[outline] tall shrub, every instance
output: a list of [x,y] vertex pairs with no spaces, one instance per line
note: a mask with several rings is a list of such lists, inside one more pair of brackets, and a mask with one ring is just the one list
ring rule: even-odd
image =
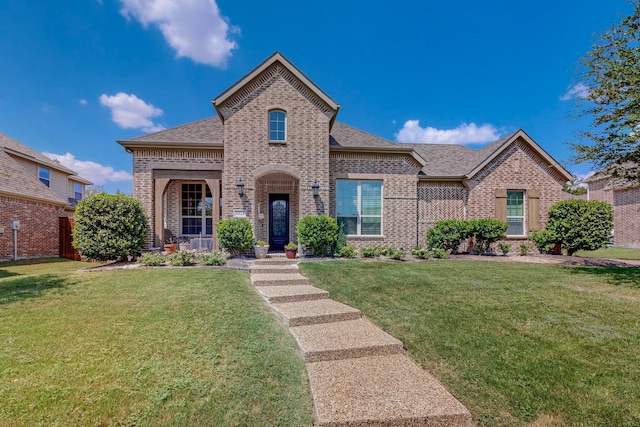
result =
[[474,237],[478,249],[481,254],[489,251],[492,244],[504,238],[506,232],[509,227],[507,223],[499,220],[491,219],[480,219],[468,221],[468,232],[470,236]]
[[144,247],[148,231],[148,220],[139,201],[122,193],[108,194],[103,192],[79,201],[74,214],[75,225],[72,231],[73,240],[72,245],[85,257],[102,261],[118,260],[137,255]]
[[305,217],[298,221],[296,228],[299,242],[312,251],[312,255],[321,256],[330,253],[336,246],[340,237],[340,228],[335,219],[322,214],[321,216],[311,216]]
[[220,220],[217,224],[217,237],[221,248],[223,248],[233,255],[240,255],[244,250],[251,249],[254,237],[252,229],[251,222],[245,218],[234,218],[232,219]]
[[558,241],[571,257],[577,250],[594,250],[602,248],[608,243],[613,227],[613,212],[611,207],[608,203],[599,201],[573,200],[565,200],[555,203],[549,210],[549,218],[545,229],[554,233]]
[[468,222],[461,220],[451,219],[439,221],[431,228],[427,230],[426,235],[427,246],[431,249],[440,249],[449,250],[456,253],[462,241],[469,237],[469,227]]

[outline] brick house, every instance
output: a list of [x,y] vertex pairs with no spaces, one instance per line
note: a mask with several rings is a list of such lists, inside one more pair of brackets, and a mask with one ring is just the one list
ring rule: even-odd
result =
[[85,196],[85,187],[91,183],[74,172],[51,159],[0,133],[0,259],[14,257],[14,233],[12,227],[14,221],[20,222],[17,238],[17,257],[22,258],[59,256],[59,217],[72,217],[77,201]]
[[598,173],[585,180],[588,185],[588,200],[594,200],[605,201],[612,205],[614,214],[614,245],[619,246],[640,248],[640,183],[631,183],[611,178],[607,173]]
[[151,227],[148,246],[160,246],[166,229],[176,236],[215,236],[215,224],[219,218],[246,217],[253,223],[256,239],[267,240],[276,251],[289,241],[296,241],[295,225],[301,217],[324,214],[334,217],[341,223],[349,241],[358,247],[377,245],[410,247],[424,243],[425,231],[440,219],[500,218],[510,223],[509,238],[525,239],[530,231],[543,227],[549,206],[561,198],[562,187],[572,176],[521,129],[479,150],[462,146],[395,143],[335,121],[340,106],[277,52],[212,101],[217,116],[140,137],[118,141],[133,156],[134,196],[140,200],[149,216]]

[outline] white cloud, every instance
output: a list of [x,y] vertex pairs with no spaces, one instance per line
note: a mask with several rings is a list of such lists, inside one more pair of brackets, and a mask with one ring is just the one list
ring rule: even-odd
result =
[[156,124],[149,119],[159,116],[163,114],[163,110],[146,103],[133,94],[128,94],[121,92],[111,96],[102,93],[99,99],[101,104],[111,109],[113,121],[121,127],[127,129],[131,128],[136,129],[141,129],[146,132],[156,132],[165,129],[162,125]]
[[566,101],[571,99],[575,97],[583,99],[589,97],[589,87],[582,83],[578,83],[572,87],[567,90],[561,97],[560,95],[560,100]]
[[83,161],[76,159],[74,155],[68,152],[64,155],[52,153],[44,152],[45,156],[57,161],[64,166],[75,171],[80,176],[92,181],[94,185],[102,185],[108,182],[119,182],[132,181],[132,175],[124,170],[116,171],[112,166],[106,166],[90,161]]
[[407,120],[400,131],[395,134],[396,141],[400,142],[409,143],[442,144],[462,144],[483,143],[492,142],[498,140],[500,136],[498,129],[494,126],[489,124],[485,124],[479,127],[474,123],[464,123],[454,129],[438,129],[431,127],[421,127],[418,120]]
[[85,99],[80,99],[79,102],[80,105],[87,105],[88,103],[89,102]]
[[231,56],[231,51],[237,47],[237,43],[229,39],[229,34],[239,30],[234,27],[230,27],[226,17],[221,16],[218,6],[214,0],[120,0],[123,6],[121,10],[122,15],[128,18],[132,17],[140,21],[145,28],[150,24],[155,25],[161,30],[166,41],[177,53],[177,57],[186,57],[198,63],[219,67],[225,67],[227,59]]
[[576,178],[576,182],[577,180],[582,186],[586,186],[587,185],[581,183],[586,179],[589,178],[595,174],[595,172],[594,171],[590,171],[586,173],[578,173],[574,174]]

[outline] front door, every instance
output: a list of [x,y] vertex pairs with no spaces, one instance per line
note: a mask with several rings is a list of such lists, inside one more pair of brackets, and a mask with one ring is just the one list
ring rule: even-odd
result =
[[289,240],[289,218],[290,214],[289,203],[289,194],[269,194],[269,240],[270,250],[283,251],[285,246]]

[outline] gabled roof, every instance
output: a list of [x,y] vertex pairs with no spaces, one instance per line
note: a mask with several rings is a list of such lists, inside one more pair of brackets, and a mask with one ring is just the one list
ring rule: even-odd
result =
[[157,132],[126,140],[118,140],[117,142],[126,148],[158,147],[169,148],[175,147],[206,148],[210,148],[213,146],[221,146],[223,142],[223,126],[219,116],[214,116],[209,118],[193,122],[183,125]]
[[340,106],[305,75],[279,52],[276,51],[268,58],[237,82],[237,83],[230,87],[212,101],[213,105],[222,121],[226,119],[224,110],[220,107],[227,101],[250,84],[273,65],[276,63],[280,64],[305,86],[317,97],[325,103],[333,112],[330,123],[333,124]]
[[56,169],[62,170],[59,165],[44,156],[13,140],[0,133],[0,193],[16,197],[22,199],[31,199],[59,205],[66,205],[67,203],[49,188],[40,182],[38,178],[32,173],[28,171],[17,161],[12,156],[18,154],[30,157],[32,161],[46,165]]
[[16,141],[1,133],[0,134],[0,148],[6,152],[15,156],[20,157],[33,162],[41,164],[48,167],[69,174],[74,175],[77,173],[70,169],[34,150]]

